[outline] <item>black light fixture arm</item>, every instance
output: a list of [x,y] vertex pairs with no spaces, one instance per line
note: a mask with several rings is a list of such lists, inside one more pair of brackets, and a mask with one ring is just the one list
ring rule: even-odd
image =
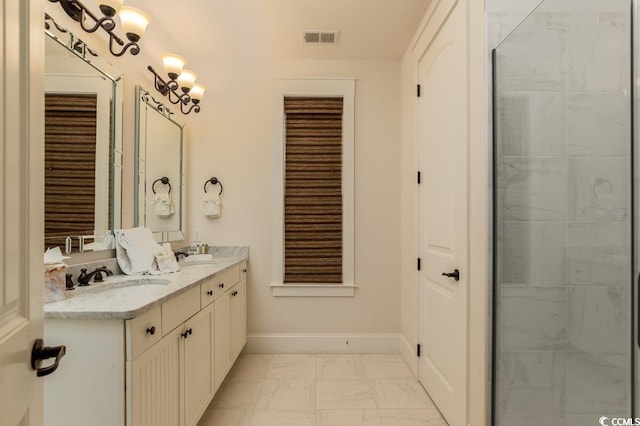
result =
[[[141,51],[137,42],[139,40],[131,40],[127,44],[113,32],[116,26],[115,22],[112,16],[106,16],[99,18],[95,15],[85,6],[78,0],[48,0],[52,3],[59,3],[68,16],[80,23],[81,28],[88,33],[94,33],[101,27],[109,36],[109,49],[113,55],[118,57],[123,55],[128,49],[132,55],[136,55]],[[124,47],[116,51],[115,44]],[[93,20],[93,25],[87,23]]]
[[[193,111],[196,113],[200,112],[199,100],[192,99],[188,93],[178,94],[177,90],[179,89],[177,81],[173,79],[166,81],[158,74],[152,66],[147,66],[148,70],[154,75],[154,85],[155,89],[168,98],[169,102],[173,104],[180,104],[180,109],[182,113],[186,115]],[[190,107],[188,107],[190,102],[192,103]]]

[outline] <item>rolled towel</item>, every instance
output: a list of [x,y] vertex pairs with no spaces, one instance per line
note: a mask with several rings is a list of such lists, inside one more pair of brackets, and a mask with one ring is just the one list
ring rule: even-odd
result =
[[208,217],[220,217],[221,213],[221,202],[219,194],[215,193],[206,193],[202,201],[203,213]]
[[168,217],[172,216],[175,212],[172,200],[171,193],[156,193],[154,198],[150,201],[154,207],[154,212],[157,216],[162,217]]

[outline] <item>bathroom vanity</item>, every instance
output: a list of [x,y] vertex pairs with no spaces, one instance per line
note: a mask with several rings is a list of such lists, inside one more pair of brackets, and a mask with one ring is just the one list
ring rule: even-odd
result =
[[246,342],[246,289],[247,255],[233,257],[216,257],[210,262],[192,262],[175,274],[156,276],[115,276],[106,278],[105,282],[73,290],[66,300],[45,305],[45,336],[49,345],[66,345],[67,353],[56,374],[48,377],[45,386],[45,426],[191,426],[196,425]]

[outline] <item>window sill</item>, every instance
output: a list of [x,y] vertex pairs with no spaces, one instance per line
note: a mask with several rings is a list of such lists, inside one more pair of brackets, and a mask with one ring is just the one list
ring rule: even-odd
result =
[[355,289],[358,287],[354,284],[271,284],[272,296],[277,297],[353,297],[355,294]]

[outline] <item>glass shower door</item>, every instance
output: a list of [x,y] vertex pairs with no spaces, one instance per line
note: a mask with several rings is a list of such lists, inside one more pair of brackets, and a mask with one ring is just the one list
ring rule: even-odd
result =
[[632,417],[633,385],[633,295],[632,229],[633,205],[631,67],[631,0],[547,0],[507,37],[494,51],[494,271],[493,420],[495,425],[515,426],[598,425],[600,417]]

